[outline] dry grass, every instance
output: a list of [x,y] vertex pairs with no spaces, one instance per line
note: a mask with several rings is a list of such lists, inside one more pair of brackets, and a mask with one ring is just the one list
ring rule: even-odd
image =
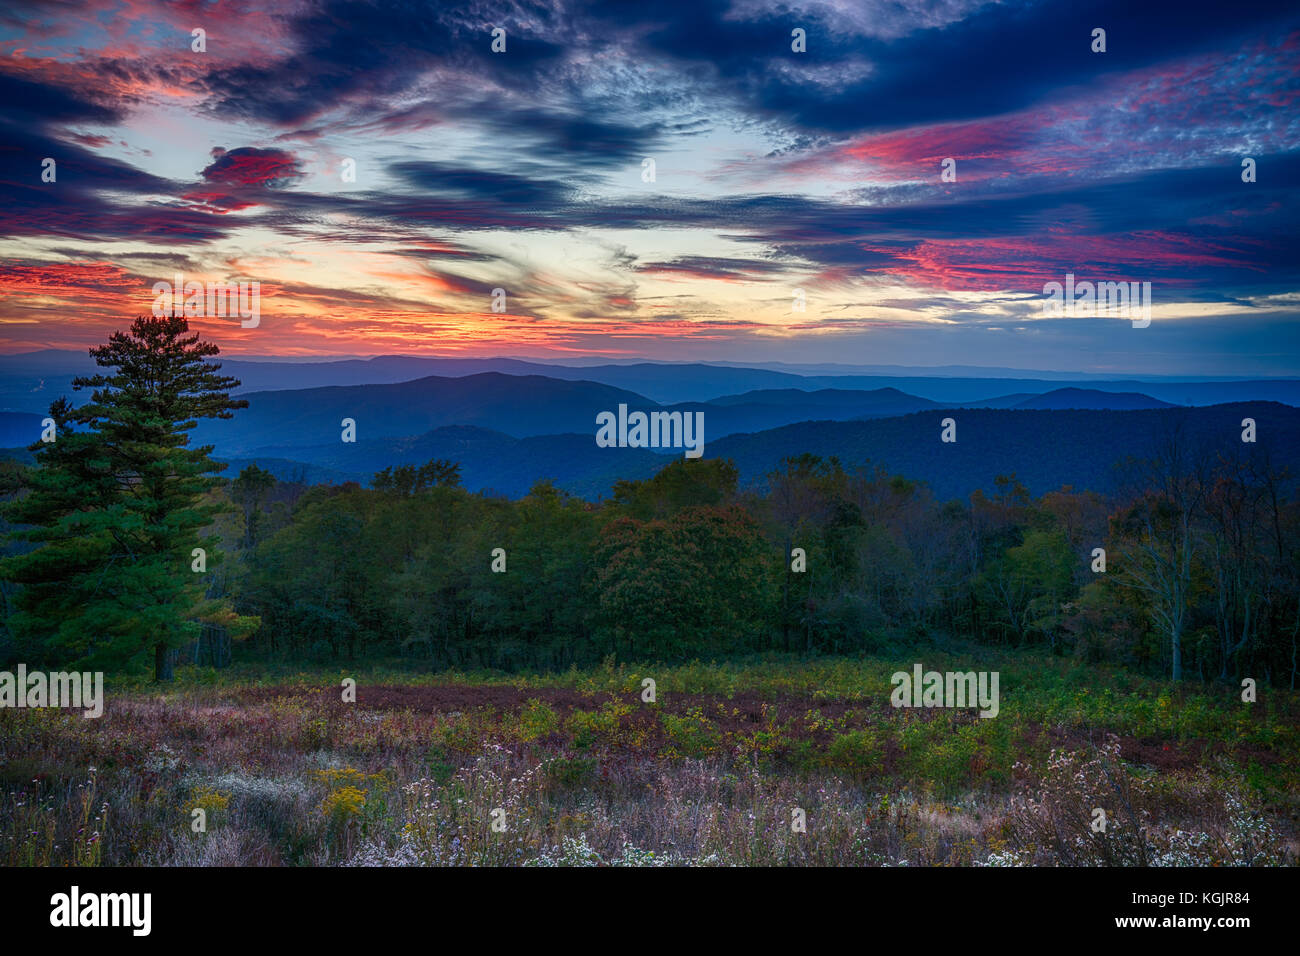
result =
[[[1264,801],[1226,752],[1201,761],[1142,762],[1144,752],[1186,754],[1145,737],[1126,746],[1113,736],[1092,747],[1075,728],[1029,722],[1009,708],[994,722],[951,711],[900,713],[873,703],[804,692],[666,695],[655,706],[607,689],[476,686],[367,687],[358,704],[342,704],[333,691],[235,686],[114,695],[100,721],[51,710],[0,711],[0,861],[10,865],[665,865],[1150,865],[1295,863],[1295,835],[1286,799]],[[1109,832],[1093,832],[1093,808],[1108,808]],[[193,832],[194,810],[206,813],[206,832]],[[805,833],[791,827],[796,808],[806,817]]]

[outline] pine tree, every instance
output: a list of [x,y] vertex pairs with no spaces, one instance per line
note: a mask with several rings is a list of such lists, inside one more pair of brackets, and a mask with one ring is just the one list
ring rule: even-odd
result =
[[94,433],[73,430],[77,413],[65,397],[51,403],[49,414],[55,425],[55,441],[33,445],[37,466],[24,470],[20,495],[4,507],[6,521],[16,526],[8,535],[11,540],[30,547],[0,563],[0,576],[20,586],[13,596],[9,627],[18,655],[27,660],[91,656],[93,640],[82,628],[87,612],[99,598],[98,578],[113,563],[114,543],[110,530],[117,498],[117,483],[108,465],[102,443]]
[[263,500],[275,488],[276,482],[275,476],[270,472],[260,468],[255,464],[250,464],[244,468],[230,486],[230,497],[243,509],[245,530],[243,548],[247,553],[257,543]]
[[228,397],[237,380],[217,374],[221,365],[204,361],[220,349],[189,332],[185,317],[138,317],[128,333],[114,332],[107,344],[90,350],[98,365],[115,372],[74,379],[74,389],[93,388],[91,402],[75,410],[64,398],[50,406],[57,430],[54,442],[32,445],[38,463],[28,478],[29,493],[6,507],[9,520],[29,526],[16,534],[37,549],[0,561],[0,575],[21,585],[11,626],[20,646],[43,645],[47,657],[72,658],[83,666],[118,667],[142,663],[152,650],[157,680],[171,679],[172,649],[195,639],[204,623],[246,633],[257,621],[235,615],[225,600],[207,598],[205,575],[196,569],[195,549],[203,547],[208,568],[220,560],[216,539],[200,537],[222,506],[210,498],[223,465],[209,459],[212,446],[190,447],[187,433],[202,418],[227,418],[248,403]]

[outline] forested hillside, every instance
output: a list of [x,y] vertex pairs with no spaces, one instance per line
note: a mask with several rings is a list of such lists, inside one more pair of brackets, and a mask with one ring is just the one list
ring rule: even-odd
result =
[[[1196,459],[1172,437],[1155,460],[1131,466],[1129,491],[1112,496],[1060,488],[1034,497],[1013,474],[996,479],[997,493],[944,502],[920,481],[806,454],[765,476],[765,493],[741,490],[734,466],[725,461],[673,461],[648,480],[619,482],[611,499],[595,506],[539,483],[520,501],[474,495],[460,488],[455,467],[421,480],[419,469],[401,468],[376,476],[374,487],[286,485],[245,472],[222,493],[239,509],[217,527],[233,556],[213,582],[242,612],[262,619],[246,652],[311,662],[405,655],[434,667],[564,668],[604,659],[682,660],[774,651],[859,654],[947,633],[1002,647],[1034,647],[1168,676],[1177,646],[1183,675],[1200,681],[1252,674],[1288,686],[1295,680],[1300,511],[1294,483],[1256,453]],[[1187,615],[1176,633],[1162,624],[1184,585]],[[1190,561],[1172,564],[1186,544]],[[498,547],[505,570],[492,570]]]

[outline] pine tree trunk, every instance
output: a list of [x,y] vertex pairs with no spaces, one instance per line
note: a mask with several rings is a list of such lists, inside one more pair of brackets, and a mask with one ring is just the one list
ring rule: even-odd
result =
[[170,682],[174,676],[174,658],[166,644],[161,642],[155,646],[155,681],[160,682]]

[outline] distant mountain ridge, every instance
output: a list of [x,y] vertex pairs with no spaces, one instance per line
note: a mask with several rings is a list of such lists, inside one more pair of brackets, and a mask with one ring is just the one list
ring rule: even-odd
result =
[[592,434],[557,434],[519,439],[503,433],[471,426],[448,426],[410,437],[369,439],[351,444],[337,443],[309,448],[263,448],[243,459],[274,471],[293,472],[294,462],[285,456],[298,455],[330,473],[368,485],[375,472],[394,464],[421,464],[436,458],[459,462],[463,485],[473,491],[491,491],[514,497],[525,495],[539,480],[552,479],[567,491],[592,500],[608,495],[616,480],[649,478],[678,454],[661,454],[645,449],[597,447]]
[[[455,376],[429,376],[396,382],[239,392],[251,405],[227,421],[203,421],[192,434],[193,443],[214,445],[214,457],[236,463],[258,462],[283,478],[365,482],[385,466],[444,458],[460,462],[466,487],[518,496],[542,478],[590,499],[607,495],[617,479],[647,477],[679,453],[672,449],[600,448],[595,443],[596,415],[626,405],[630,411],[703,412],[705,457],[733,457],[746,483],[758,481],[788,456],[809,452],[857,465],[870,459],[896,473],[928,482],[940,496],[964,497],[976,488],[991,488],[995,475],[1015,472],[1036,493],[1067,484],[1107,491],[1116,460],[1149,454],[1156,431],[1182,421],[1197,440],[1240,452],[1240,418],[1257,417],[1259,444],[1280,462],[1300,466],[1300,408],[1268,400],[1182,408],[1148,392],[1162,388],[1233,391],[1238,382],[1160,383],[1119,390],[1114,383],[1047,383],[1054,387],[1025,391],[1009,380],[981,380],[978,389],[997,393],[979,399],[943,400],[912,394],[895,383],[869,388],[811,386],[816,379],[766,372],[798,383],[719,393],[710,401],[659,403],[652,396],[604,382],[574,377],[479,371]],[[698,386],[754,370],[707,367],[646,365],[569,368],[574,375],[620,369],[632,377],[684,375]],[[42,413],[0,411],[0,447],[22,448],[39,440]],[[951,446],[938,443],[939,422],[948,416],[957,420],[959,440]],[[388,368],[406,374],[432,360],[404,358]],[[1244,383],[1267,392],[1274,384],[1284,391],[1300,382]],[[355,442],[343,442],[343,420],[355,422]],[[49,372],[58,357],[42,356],[36,371]],[[292,367],[292,363],[269,363],[272,373]],[[461,370],[486,360],[462,360]]]
[[450,425],[472,425],[509,433],[515,437],[594,430],[595,413],[621,404],[645,404],[644,397],[595,382],[573,382],[536,376],[513,376],[492,372],[456,378],[430,377],[386,385],[336,386],[245,394],[251,405],[228,421],[202,421],[195,432],[196,440],[240,453],[262,446],[290,444],[311,446],[340,441],[345,418],[354,421],[357,440],[411,436]]
[[[1070,387],[1100,391],[1141,393],[1169,403],[1199,405],[1249,400],[1277,401],[1300,406],[1300,378],[1216,381],[1181,381],[1164,377],[1142,380],[1129,377],[1107,380],[1088,375],[1072,381],[1056,371],[1044,378],[1003,375],[999,369],[987,375],[920,374],[904,369],[868,374],[816,374],[723,364],[691,363],[656,363],[563,365],[509,358],[434,358],[395,356],[323,362],[254,361],[222,356],[223,371],[242,381],[238,394],[274,390],[398,383],[430,376],[462,377],[489,372],[520,376],[539,375],[559,380],[595,382],[630,391],[661,403],[701,402],[762,390],[871,390],[892,387],[914,397],[940,403],[977,403],[1016,393],[1033,395]],[[0,409],[44,413],[52,399],[64,394],[79,402],[89,396],[71,391],[72,376],[93,373],[97,367],[85,352],[48,351],[0,357]]]
[[1140,393],[1124,392],[1110,392],[1094,389],[1067,387],[1028,397],[1004,407],[1023,409],[1054,410],[1131,410],[1178,407],[1175,403],[1165,402]]
[[745,407],[750,406],[779,407],[795,407],[813,409],[836,409],[839,413],[837,417],[857,417],[863,414],[886,416],[909,413],[927,408],[939,407],[943,404],[905,393],[892,386],[868,390],[842,389],[821,389],[810,391],[795,389],[763,389],[711,399],[705,404],[713,406]]
[[[991,492],[997,475],[1014,473],[1035,495],[1067,486],[1106,493],[1116,489],[1116,464],[1126,459],[1151,457],[1163,435],[1180,428],[1185,442],[1212,455],[1267,454],[1275,465],[1300,473],[1300,410],[1280,403],[1252,402],[1193,408],[1093,410],[976,409],[922,412],[900,417],[858,422],[811,422],[753,434],[737,434],[718,440],[706,452],[706,457],[732,458],[747,481],[758,482],[789,456],[805,453],[838,458],[847,465],[870,461],[905,477],[925,481],[940,498],[966,497],[978,487]],[[1258,441],[1252,445],[1241,442],[1241,420],[1255,418]],[[940,441],[942,419],[955,419],[957,441],[948,445]]]
[[[925,481],[940,498],[964,498],[977,488],[992,491],[995,476],[1014,473],[1035,495],[1065,486],[1107,492],[1115,489],[1117,462],[1150,456],[1160,435],[1181,427],[1187,441],[1201,445],[1215,455],[1268,454],[1274,463],[1300,474],[1300,409],[1277,403],[1258,402],[1195,408],[1166,408],[1131,410],[932,409],[900,416],[848,421],[818,420],[705,440],[704,457],[734,459],[745,485],[757,485],[787,457],[807,453],[837,458],[849,469],[871,462],[908,478]],[[355,443],[342,443],[336,436],[323,442],[270,445],[236,453],[219,447],[213,457],[232,462],[228,477],[253,461],[285,480],[369,482],[375,472],[387,466],[443,458],[461,463],[464,486],[473,491],[492,491],[515,497],[523,495],[539,480],[552,479],[557,486],[593,501],[609,494],[616,480],[648,477],[677,455],[633,448],[598,448],[593,431],[516,437],[486,428],[461,425],[435,428],[414,436],[362,437]],[[1241,442],[1241,420],[1254,417],[1259,439],[1254,446]],[[941,421],[953,417],[957,427],[957,443],[940,442]],[[3,456],[27,459],[27,453],[10,449]]]
[[[457,425],[473,425],[522,439],[538,435],[594,432],[596,415],[626,405],[629,411],[704,412],[706,442],[737,433],[759,431],[807,421],[881,418],[952,406],[909,395],[895,388],[868,390],[823,389],[810,392],[796,389],[760,390],[722,397],[707,403],[693,402],[660,405],[645,396],[598,383],[480,372],[459,378],[430,377],[382,386],[342,386],[245,394],[251,405],[233,420],[202,423],[195,439],[241,454],[275,445],[278,455],[292,457],[293,446],[338,442],[344,418],[356,423],[357,439],[399,438]],[[1011,395],[1005,407],[1117,409],[1172,407],[1146,396],[1067,388],[1022,400]]]
[[[1115,467],[1125,459],[1151,457],[1162,434],[1179,427],[1187,440],[1217,455],[1268,454],[1275,465],[1300,473],[1300,410],[1278,403],[1238,403],[1206,408],[1143,409],[1130,411],[987,409],[935,410],[894,417],[855,421],[812,421],[753,433],[733,435],[705,444],[704,458],[731,458],[738,466],[744,486],[757,486],[788,457],[806,453],[837,458],[849,469],[868,463],[928,484],[940,499],[965,498],[977,488],[992,492],[996,476],[1014,473],[1035,495],[1067,486],[1106,493],[1115,490],[1119,475]],[[314,449],[271,448],[260,451],[268,460],[306,453],[315,459],[313,465],[367,484],[372,473],[393,464],[418,464],[436,457],[460,461],[465,486],[474,491],[490,489],[512,496],[524,495],[539,479],[551,479],[561,488],[593,501],[609,494],[616,480],[649,477],[674,457],[642,449],[598,449],[591,434],[551,435],[517,439],[480,428],[441,428],[421,436],[329,445]],[[1255,446],[1241,443],[1241,419],[1255,418],[1259,437]],[[940,442],[941,421],[948,416],[957,421],[957,443]]]
[[707,403],[692,402],[661,405],[642,395],[598,383],[496,373],[479,373],[457,378],[432,377],[380,386],[340,386],[243,394],[251,405],[230,420],[202,422],[194,438],[238,455],[275,445],[280,456],[300,445],[318,445],[339,441],[344,418],[356,422],[357,440],[411,436],[454,425],[472,425],[520,438],[549,434],[594,433],[597,414],[626,405],[629,411],[705,412],[705,441],[738,432],[757,431],[808,420],[893,416],[940,406],[894,389],[822,391],[786,390],[746,393]]

